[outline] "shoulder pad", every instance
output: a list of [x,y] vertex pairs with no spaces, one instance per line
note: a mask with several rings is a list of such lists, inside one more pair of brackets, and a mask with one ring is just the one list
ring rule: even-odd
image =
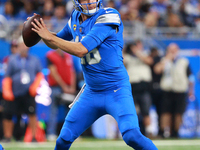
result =
[[120,15],[118,11],[112,8],[106,8],[102,9],[99,15],[96,20],[95,24],[102,23],[117,25],[119,26],[121,23]]

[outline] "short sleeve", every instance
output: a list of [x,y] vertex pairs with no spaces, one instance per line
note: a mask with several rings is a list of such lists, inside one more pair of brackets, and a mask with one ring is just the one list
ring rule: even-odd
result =
[[88,33],[86,37],[85,36],[81,42],[87,49],[89,52],[93,50],[95,48],[99,46],[105,39],[111,35],[116,33],[116,27],[112,25],[112,26],[103,25],[99,25],[97,24],[93,26],[92,30]]

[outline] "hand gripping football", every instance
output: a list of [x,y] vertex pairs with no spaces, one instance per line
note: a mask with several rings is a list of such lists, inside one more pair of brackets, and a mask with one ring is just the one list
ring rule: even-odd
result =
[[38,43],[41,39],[41,38],[37,33],[32,30],[33,26],[31,23],[32,21],[33,23],[35,18],[36,19],[40,22],[40,20],[41,16],[39,14],[32,16],[28,21],[27,19],[26,23],[24,23],[22,31],[22,35],[24,42],[27,47],[31,47]]

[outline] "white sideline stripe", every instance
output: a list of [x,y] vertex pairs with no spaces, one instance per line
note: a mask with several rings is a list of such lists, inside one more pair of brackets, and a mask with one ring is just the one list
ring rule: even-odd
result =
[[[102,141],[98,142],[94,141],[77,141],[79,142],[74,142],[74,143],[72,146],[72,147],[77,148],[82,147],[87,148],[96,147],[100,148],[101,147],[124,147],[127,145],[123,142],[125,141]],[[153,140],[153,143],[157,146],[197,146],[199,145],[200,147],[200,140]],[[41,143],[28,143],[18,142],[16,143],[0,143],[2,144],[4,148],[53,148],[55,147],[55,143],[47,143],[49,142]]]

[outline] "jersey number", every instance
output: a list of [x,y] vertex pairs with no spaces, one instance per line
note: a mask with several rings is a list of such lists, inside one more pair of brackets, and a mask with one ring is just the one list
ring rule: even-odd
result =
[[[96,64],[100,62],[101,58],[99,51],[96,47],[95,49],[94,49],[90,52],[87,54],[86,55],[86,56],[81,58],[81,64],[85,65],[86,63],[86,62],[90,65]],[[76,36],[75,42],[79,42],[79,36]],[[84,38],[83,36],[82,39]]]

